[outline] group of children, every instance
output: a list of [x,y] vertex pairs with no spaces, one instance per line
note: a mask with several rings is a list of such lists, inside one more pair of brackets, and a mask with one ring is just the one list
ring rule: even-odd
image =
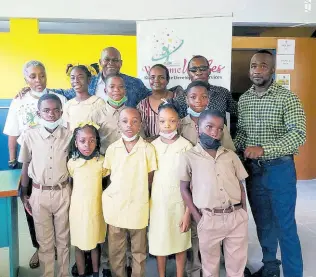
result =
[[[166,256],[176,254],[177,277],[184,277],[185,268],[189,276],[194,276],[195,267],[200,265],[199,254],[200,250],[204,277],[219,276],[220,245],[223,241],[227,276],[243,276],[247,258],[247,216],[244,190],[241,181],[248,176],[235,152],[235,148],[224,122],[224,116],[219,112],[207,110],[209,99],[207,84],[197,81],[190,84],[187,89],[188,116],[180,120],[176,101],[163,100],[158,110],[159,137],[150,143],[143,137],[141,116],[138,110],[124,105],[127,99],[123,78],[118,75],[109,75],[106,81],[107,102],[88,94],[90,72],[83,66],[72,67],[70,77],[72,86],[76,92],[76,97],[63,105],[55,94],[45,94],[38,100],[38,112],[40,120],[40,127],[26,131],[19,158],[22,163],[22,200],[26,208],[34,217],[37,238],[40,246],[39,257],[45,277],[54,277],[55,245],[57,249],[58,276],[69,276],[69,238],[75,249],[75,255],[79,276],[85,276],[85,251],[91,251],[93,277],[99,276],[101,246],[106,247],[110,266],[113,277],[126,277],[126,254],[129,243],[132,257],[132,277],[145,277],[145,263],[147,255],[147,228],[149,253],[157,257],[159,277],[164,277],[166,272]],[[25,194],[29,185],[34,187],[30,198]],[[61,124],[61,117],[67,124],[67,128]]]

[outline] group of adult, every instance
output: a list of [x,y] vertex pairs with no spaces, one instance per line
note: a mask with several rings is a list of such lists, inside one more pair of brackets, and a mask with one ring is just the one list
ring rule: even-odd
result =
[[[273,79],[275,68],[274,56],[266,50],[260,50],[250,60],[249,76],[253,84],[251,88],[241,96],[238,106],[227,89],[209,84],[210,66],[208,60],[202,56],[193,56],[188,65],[188,73],[190,81],[202,81],[207,83],[209,95],[208,108],[238,116],[237,134],[234,144],[244,163],[249,175],[246,183],[249,201],[257,228],[257,232],[263,255],[263,267],[252,275],[268,277],[280,276],[280,262],[276,257],[278,245],[280,245],[284,277],[303,277],[303,264],[300,244],[295,219],[296,191],[296,176],[293,155],[297,153],[298,147],[304,143],[306,138],[306,127],[304,111],[298,97],[293,93],[275,83]],[[137,108],[141,111],[142,119],[146,122],[144,130],[147,139],[155,138],[159,133],[156,123],[159,106],[163,100],[173,98],[180,106],[180,117],[184,118],[189,112],[184,88],[180,87],[167,88],[170,77],[168,69],[162,65],[153,66],[149,73],[149,83],[152,90],[148,90],[141,80],[119,72],[123,63],[120,52],[115,47],[108,47],[102,51],[99,62],[102,70],[99,74],[91,77],[89,85],[89,94],[97,96],[107,101],[107,95],[105,89],[105,81],[107,76],[114,73],[119,74],[125,82],[127,100],[124,105]],[[41,94],[47,91],[46,84],[47,78],[45,70],[36,62],[29,62],[24,69],[24,77],[30,88],[23,91],[23,97],[13,100],[9,112],[4,131],[9,137],[9,166],[14,169],[17,165],[17,149],[18,141],[25,130],[37,124],[37,102]],[[63,102],[75,97],[75,89],[48,89],[60,95]],[[38,249],[32,216],[26,213],[31,236],[34,247]],[[39,266],[37,251],[30,261],[31,269]],[[189,273],[193,277],[200,277],[202,269],[198,268],[195,272]]]

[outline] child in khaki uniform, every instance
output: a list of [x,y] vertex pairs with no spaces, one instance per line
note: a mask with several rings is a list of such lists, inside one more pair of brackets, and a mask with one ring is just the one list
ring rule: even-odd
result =
[[107,174],[110,175],[111,183],[103,193],[102,200],[104,220],[108,225],[109,258],[113,277],[126,277],[126,272],[125,268],[126,264],[127,234],[131,239],[131,249],[133,258],[132,269],[132,277],[141,277],[145,276],[146,245],[146,227],[148,226],[149,212],[149,199],[150,187],[152,183],[153,174],[157,167],[155,152],[153,145],[146,142],[139,136],[141,125],[141,117],[139,112],[133,108],[124,108],[119,115],[119,127],[122,133],[122,138],[110,145],[105,154],[104,168],[107,169]]
[[[39,245],[39,258],[43,273],[42,277],[54,277],[55,252],[54,245],[56,245],[57,251],[57,261],[58,277],[65,277],[69,276],[69,223],[68,218],[71,190],[68,184],[68,176],[67,163],[68,149],[71,138],[71,133],[65,127],[61,126],[62,104],[60,100],[56,95],[50,94],[45,94],[38,100],[38,107],[41,127],[26,131],[24,140],[20,152],[19,161],[23,163],[21,184],[22,186],[22,200],[25,207],[29,213],[33,215],[35,225],[36,235]],[[26,196],[27,189],[29,184],[29,177],[33,180],[32,184],[33,188],[30,198]]]
[[[188,105],[188,115],[181,120],[179,130],[180,135],[187,139],[195,146],[198,142],[197,123],[200,115],[203,111],[207,109],[208,104],[211,99],[209,99],[208,84],[201,81],[194,81],[188,85],[187,92],[186,100]],[[197,232],[197,224],[192,217],[191,226],[191,232],[192,248],[187,251],[187,257],[186,270],[188,277],[200,277],[201,273],[201,263],[199,255],[199,244]],[[221,144],[226,148],[235,151],[235,148],[233,142],[226,125],[224,125],[221,140]]]
[[108,96],[108,99],[105,105],[98,109],[94,111],[90,114],[89,119],[95,123],[100,126],[99,132],[101,141],[101,147],[100,151],[103,156],[109,146],[120,138],[121,138],[121,134],[118,126],[118,122],[119,114],[125,107],[125,102],[127,101],[126,92],[124,81],[120,75],[116,74],[112,74],[107,77],[105,85],[105,90]]
[[68,128],[73,131],[78,125],[78,123],[87,121],[91,113],[95,110],[105,105],[104,100],[94,95],[91,96],[88,91],[88,87],[90,82],[91,74],[89,70],[83,65],[78,65],[73,68],[70,75],[71,85],[74,90],[75,90],[76,94],[75,98],[72,99],[67,102],[64,107],[64,113],[63,117],[65,122],[67,122]]
[[[242,182],[248,175],[236,154],[232,151],[222,147],[219,140],[223,131],[224,121],[224,117],[220,112],[207,110],[200,115],[198,123],[199,143],[193,148],[182,155],[180,162],[180,170],[181,190],[182,196],[193,217],[198,224],[197,227],[202,263],[203,277],[219,277],[220,253],[220,245],[223,240],[226,273],[228,277],[243,277],[247,258],[247,249],[248,217],[246,209],[246,196]],[[190,182],[192,186],[192,194],[190,187]]]
[[[200,113],[207,109],[208,102],[213,100],[209,98],[208,86],[209,85],[201,81],[194,81],[188,85],[187,92],[186,100],[188,105],[188,115],[181,120],[180,125],[180,134],[194,145],[196,145],[198,141],[197,124]],[[221,139],[221,143],[225,148],[230,149],[234,151],[236,150],[228,129],[226,125],[224,125],[223,131]]]

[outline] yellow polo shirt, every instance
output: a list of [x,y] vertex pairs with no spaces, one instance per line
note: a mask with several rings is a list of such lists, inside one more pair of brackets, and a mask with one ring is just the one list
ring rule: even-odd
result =
[[154,146],[146,142],[140,137],[138,141],[129,154],[122,139],[120,139],[109,146],[106,152],[103,167],[107,170],[106,174],[110,176],[111,182],[109,186],[103,193],[102,198],[102,202],[104,219],[106,223],[116,227],[130,229],[142,229],[148,226],[149,214],[149,196],[148,173],[157,170],[157,164]]

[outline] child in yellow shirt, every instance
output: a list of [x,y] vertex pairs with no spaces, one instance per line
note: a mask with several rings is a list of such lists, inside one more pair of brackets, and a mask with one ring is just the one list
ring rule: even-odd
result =
[[88,91],[88,87],[90,82],[91,77],[91,73],[86,67],[82,65],[77,66],[73,67],[70,75],[71,85],[74,90],[75,90],[76,94],[75,98],[74,98],[65,103],[64,110],[63,118],[66,123],[68,127],[72,132],[78,124],[78,123],[88,121],[90,113],[94,110],[99,108],[105,105],[104,100],[94,95],[90,95]]
[[149,248],[149,253],[153,255],[157,256],[158,271],[160,277],[165,277],[166,269],[166,256],[173,254],[176,256],[176,267],[177,277],[183,277],[186,260],[186,250],[191,248],[191,231],[188,231],[190,227],[190,214],[183,201],[180,190],[180,181],[177,172],[179,165],[179,158],[181,154],[192,148],[192,144],[187,140],[177,134],[177,129],[179,121],[178,109],[176,104],[171,100],[167,100],[171,103],[166,102],[160,105],[158,109],[158,117],[160,136],[151,143],[155,146],[158,163],[158,169],[154,174],[154,178],[152,188],[152,196],[150,202]]
[[101,202],[102,196],[102,178],[106,174],[102,166],[105,158],[99,154],[100,148],[100,138],[97,130],[99,127],[93,123],[86,123],[81,123],[74,131],[70,149],[72,157],[68,162],[68,169],[73,182],[73,187],[69,215],[70,226],[71,244],[75,246],[75,254],[78,271],[80,277],[85,276],[85,258],[84,251],[91,251],[91,255],[93,271],[93,277],[99,277],[100,253],[100,244],[105,241],[106,227],[102,213],[102,206]]
[[108,225],[109,258],[112,272],[112,276],[126,276],[125,268],[126,264],[127,236],[129,234],[131,241],[131,248],[133,260],[132,267],[132,276],[137,277],[145,277],[146,245],[146,227],[148,226],[149,212],[149,202],[150,188],[154,172],[157,168],[155,151],[153,145],[146,142],[139,136],[141,125],[141,117],[139,111],[133,108],[125,108],[120,112],[119,119],[119,127],[122,134],[122,138],[110,145],[107,150],[105,155],[104,166],[106,170],[106,174],[110,176],[111,183],[105,190],[102,197],[103,213],[105,221]]

